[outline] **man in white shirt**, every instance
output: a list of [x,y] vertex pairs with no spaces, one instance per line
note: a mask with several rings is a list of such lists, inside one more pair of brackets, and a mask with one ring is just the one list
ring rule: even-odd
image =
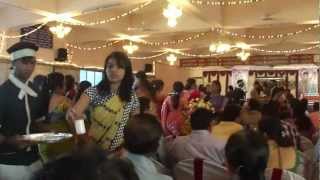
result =
[[170,164],[174,164],[182,160],[193,158],[199,158],[212,161],[220,165],[224,164],[224,155],[223,151],[219,151],[218,147],[222,147],[224,142],[217,139],[213,137],[209,130],[211,127],[211,122],[214,118],[214,114],[209,110],[202,108],[200,108],[191,114],[191,121],[192,133],[187,136],[180,136],[173,139],[167,139],[166,144],[167,149],[169,158],[171,162]]

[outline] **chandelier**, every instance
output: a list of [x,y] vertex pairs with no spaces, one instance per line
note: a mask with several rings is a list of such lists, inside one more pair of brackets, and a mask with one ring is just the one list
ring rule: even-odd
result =
[[61,22],[59,25],[55,26],[49,28],[49,30],[59,38],[61,39],[65,37],[67,34],[71,32],[72,28],[67,26],[64,26]]
[[169,54],[166,58],[166,59],[172,67],[173,64],[174,65],[177,60],[177,57],[173,54]]
[[139,47],[137,45],[133,45],[131,41],[130,40],[129,44],[123,46],[123,48],[126,52],[127,51],[128,54],[132,54],[136,51],[137,51]]
[[226,43],[218,42],[220,43],[216,44],[212,43],[209,47],[209,51],[212,52],[219,53],[221,54],[227,52],[231,50],[231,45]]
[[250,54],[249,52],[245,52],[244,50],[240,50],[242,51],[238,53],[235,55],[239,58],[240,58],[241,61],[245,61],[249,58]]
[[168,26],[171,27],[175,27],[177,24],[177,18],[181,17],[182,15],[182,10],[175,5],[174,3],[170,3],[167,8],[163,10],[163,14],[168,20]]

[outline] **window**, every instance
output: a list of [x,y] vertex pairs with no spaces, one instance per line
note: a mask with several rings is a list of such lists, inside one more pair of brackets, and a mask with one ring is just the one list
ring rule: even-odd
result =
[[102,72],[97,71],[81,70],[80,71],[80,82],[85,80],[90,82],[93,86],[97,85],[102,79]]

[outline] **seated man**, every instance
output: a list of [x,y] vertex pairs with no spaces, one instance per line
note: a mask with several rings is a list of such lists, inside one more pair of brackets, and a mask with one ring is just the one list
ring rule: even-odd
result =
[[167,139],[166,146],[167,146],[168,154],[170,158],[172,165],[182,160],[193,158],[199,158],[203,159],[210,160],[218,164],[222,165],[224,161],[223,150],[220,151],[216,148],[223,146],[223,142],[213,137],[209,131],[211,123],[214,118],[214,114],[209,110],[202,108],[200,108],[191,114],[191,123],[192,131],[190,135],[186,136],[181,136],[174,139]]
[[124,147],[128,152],[126,156],[133,164],[135,168],[135,170],[138,175],[140,180],[172,180],[172,178],[163,174],[161,174],[157,168],[157,166],[159,163],[151,159],[151,156],[156,153],[158,148],[160,139],[162,135],[162,129],[160,124],[156,117],[150,114],[139,114],[134,116],[129,120],[127,125],[124,130]]
[[213,126],[211,130],[212,135],[217,139],[223,142],[224,143],[219,144],[219,145],[218,149],[222,151],[224,150],[225,145],[229,138],[232,134],[237,132],[243,129],[243,126],[238,123],[240,115],[240,106],[233,104],[231,104],[226,106],[222,114],[221,113],[220,121],[218,124]]

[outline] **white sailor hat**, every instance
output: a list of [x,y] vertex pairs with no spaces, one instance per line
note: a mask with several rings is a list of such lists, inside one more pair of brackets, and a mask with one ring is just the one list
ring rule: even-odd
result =
[[38,47],[34,44],[29,42],[19,42],[17,43],[16,43],[9,48],[8,47],[7,51],[10,55],[11,62],[12,61],[13,61],[21,59],[27,57],[35,57],[36,52],[38,51]]

